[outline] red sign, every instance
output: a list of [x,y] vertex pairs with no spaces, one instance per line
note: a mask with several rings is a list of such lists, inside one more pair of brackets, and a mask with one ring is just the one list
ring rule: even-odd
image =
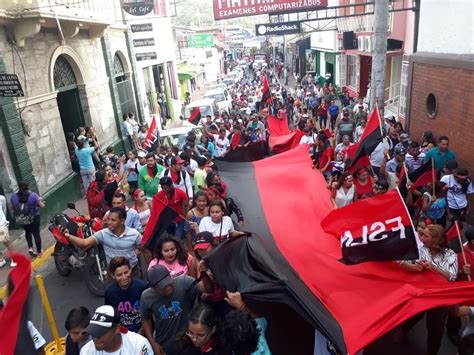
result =
[[263,14],[278,13],[285,13],[309,10],[313,10],[328,6],[328,0],[213,0],[214,14],[214,19],[216,20]]

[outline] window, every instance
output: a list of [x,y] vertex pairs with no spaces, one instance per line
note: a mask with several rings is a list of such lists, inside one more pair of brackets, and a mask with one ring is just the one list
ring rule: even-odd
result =
[[408,60],[404,59],[402,63],[401,73],[400,84],[400,90],[399,111],[399,115],[403,117],[406,117],[406,103],[407,99],[408,83],[408,78],[409,64]]
[[347,55],[347,85],[353,88],[357,88],[357,60],[358,60],[357,56],[349,55]]
[[427,97],[426,102],[426,106],[428,117],[434,119],[437,113],[437,99],[435,94],[434,93],[430,93]]
[[71,66],[64,56],[59,56],[56,60],[53,71],[54,85],[56,90],[60,88],[63,88],[71,86],[76,85],[77,81],[73,70]]

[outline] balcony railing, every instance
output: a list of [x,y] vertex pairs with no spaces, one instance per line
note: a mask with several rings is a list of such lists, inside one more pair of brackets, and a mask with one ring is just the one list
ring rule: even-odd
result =
[[8,15],[17,17],[28,18],[39,16],[42,17],[56,17],[66,19],[73,19],[93,22],[106,23],[110,24],[120,20],[120,2],[115,0],[0,0],[0,8],[6,11]]

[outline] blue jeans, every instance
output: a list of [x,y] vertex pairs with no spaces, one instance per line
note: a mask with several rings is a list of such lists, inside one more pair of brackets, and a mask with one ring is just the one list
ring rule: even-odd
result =
[[80,173],[82,180],[84,190],[84,194],[88,194],[87,193],[89,186],[94,179],[95,175],[95,169],[82,169],[81,168]]

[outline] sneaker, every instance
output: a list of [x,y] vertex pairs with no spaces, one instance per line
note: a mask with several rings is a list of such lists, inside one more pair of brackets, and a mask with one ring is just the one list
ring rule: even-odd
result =
[[43,256],[43,252],[42,251],[37,253],[37,257],[39,258]]
[[6,260],[5,259],[1,259],[0,262],[0,268],[1,268],[6,265]]
[[10,264],[10,268],[13,268],[17,266],[17,263],[12,260],[11,260]]
[[30,257],[34,257],[37,256],[36,252],[33,252],[35,251],[31,248],[29,248],[29,251],[28,249]]

